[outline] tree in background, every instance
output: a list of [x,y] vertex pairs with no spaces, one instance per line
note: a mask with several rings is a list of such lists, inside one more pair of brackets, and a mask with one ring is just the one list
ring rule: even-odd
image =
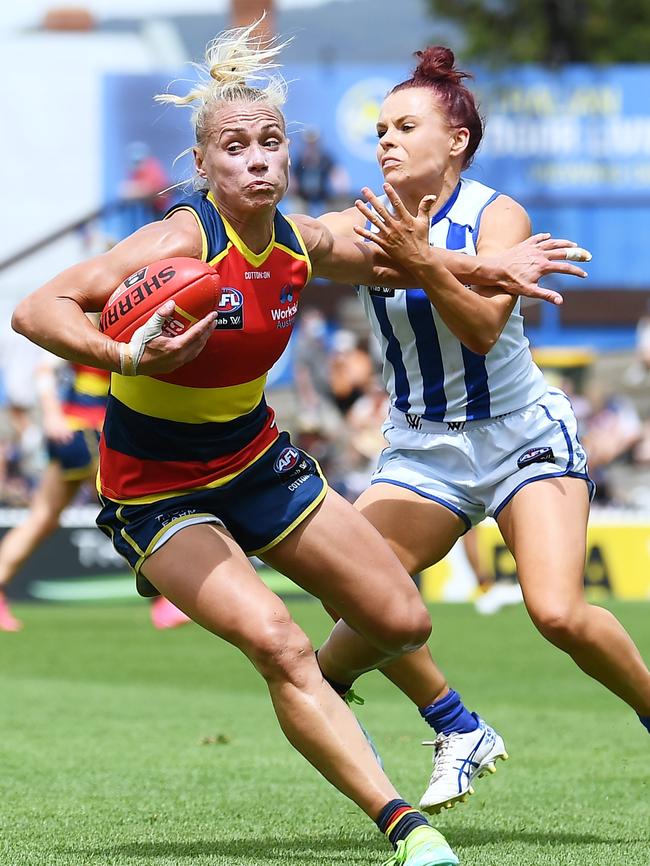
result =
[[500,64],[516,62],[544,63],[554,65],[572,62],[647,62],[650,57],[650,0],[427,0],[436,17],[449,19],[458,24],[465,37],[465,46],[462,53],[465,57]]

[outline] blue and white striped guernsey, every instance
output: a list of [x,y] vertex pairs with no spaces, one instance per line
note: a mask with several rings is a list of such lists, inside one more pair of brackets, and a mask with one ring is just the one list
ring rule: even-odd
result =
[[[453,335],[421,289],[407,290],[368,286],[359,286],[359,294],[383,353],[383,379],[393,407],[405,413],[421,415],[425,420],[451,422],[489,418],[516,411],[538,399],[547,389],[541,372],[533,362],[524,332],[519,300],[499,339],[487,356],[478,355],[468,349]],[[462,178],[446,204],[433,216],[429,238],[431,245],[475,255],[482,211],[500,194],[481,183]]]

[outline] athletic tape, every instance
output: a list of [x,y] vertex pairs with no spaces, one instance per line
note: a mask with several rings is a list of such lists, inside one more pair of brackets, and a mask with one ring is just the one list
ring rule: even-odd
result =
[[148,343],[157,337],[161,335],[168,317],[162,315],[158,312],[154,312],[148,320],[134,332],[129,343],[120,345],[120,362],[122,375],[129,376],[137,376],[137,369]]

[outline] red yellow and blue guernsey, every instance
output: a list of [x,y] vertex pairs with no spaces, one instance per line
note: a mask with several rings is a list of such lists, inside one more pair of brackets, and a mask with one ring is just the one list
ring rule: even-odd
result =
[[106,371],[79,364],[70,364],[72,376],[61,393],[61,408],[67,424],[74,433],[71,439],[64,442],[48,438],[46,443],[49,459],[58,464],[65,481],[78,481],[92,477],[97,463],[98,441],[106,410],[110,374]]
[[61,396],[62,410],[69,426],[72,430],[92,429],[98,431],[102,429],[106,409],[110,377],[110,372],[88,366],[70,363],[73,375],[71,381],[64,389]]
[[286,348],[296,317],[300,294],[311,275],[309,257],[295,224],[276,211],[272,236],[267,248],[258,255],[249,250],[219,211],[211,193],[197,192],[170,210],[167,216],[185,209],[195,216],[203,239],[202,260],[216,266],[222,279],[215,330],[201,354],[193,361],[168,375],[126,377],[112,373],[111,389],[100,447],[99,494],[122,505],[145,504],[226,485],[251,466],[274,445],[279,435],[272,410],[265,404],[264,389],[268,371]]

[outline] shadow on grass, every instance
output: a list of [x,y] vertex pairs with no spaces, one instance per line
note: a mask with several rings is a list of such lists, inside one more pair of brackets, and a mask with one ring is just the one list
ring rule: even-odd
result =
[[198,856],[227,858],[235,863],[240,859],[244,861],[258,860],[270,863],[286,863],[299,861],[306,866],[321,864],[325,861],[333,863],[367,863],[369,854],[376,854],[378,859],[390,855],[390,847],[379,837],[369,840],[350,835],[317,835],[311,838],[298,839],[293,837],[285,843],[276,839],[253,838],[249,839],[204,839],[188,842],[131,842],[103,847],[91,848],[61,849],[61,852],[87,857],[89,862],[99,861],[103,864],[108,857],[137,859],[174,858],[190,860]]
[[452,846],[467,848],[476,848],[488,844],[497,844],[505,842],[512,842],[524,845],[593,845],[636,844],[646,842],[650,840],[644,837],[632,838],[616,838],[604,834],[546,830],[542,831],[509,829],[505,830],[477,828],[456,828],[448,831],[447,836]]
[[[295,862],[299,857],[302,864],[341,863],[367,862],[368,855],[386,856],[390,851],[380,837],[364,839],[351,835],[319,834],[311,838],[300,839],[293,837],[285,842],[275,839],[258,838],[229,840],[219,839],[169,842],[165,841],[129,842],[104,847],[76,849],[66,848],[60,852],[85,856],[90,863],[99,858],[103,863],[107,857],[142,859],[169,858],[190,859],[197,856],[228,857],[231,861],[257,859],[273,863]],[[545,831],[479,829],[468,828],[453,830],[447,834],[451,845],[466,849],[512,841],[524,845],[564,845],[633,844],[649,841],[645,839],[617,838],[601,834]]]

